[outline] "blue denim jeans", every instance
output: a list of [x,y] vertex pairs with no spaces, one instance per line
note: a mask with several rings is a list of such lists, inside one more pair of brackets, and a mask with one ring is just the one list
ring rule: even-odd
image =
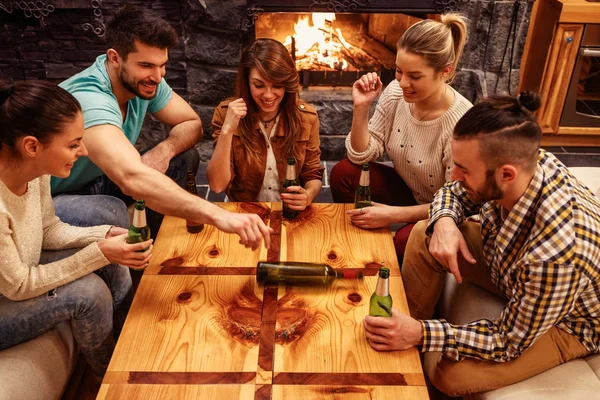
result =
[[[132,203],[136,200],[124,194],[115,183],[110,180],[107,176],[103,175],[97,179],[91,184],[73,193],[58,194],[53,198],[56,215],[64,222],[78,226],[93,226],[105,224],[119,226],[125,228],[129,228],[129,218],[127,212],[127,205]],[[186,184],[186,174],[189,169],[197,172],[199,164],[199,155],[197,149],[193,148],[172,159],[168,169],[165,174],[183,188]],[[148,208],[146,212],[147,221],[154,239],[162,222],[163,215]]]
[[[103,376],[108,366],[115,345],[115,337],[120,331],[131,302],[131,279],[128,268],[118,265],[110,264],[94,272],[37,297],[22,301],[12,301],[0,295],[0,349],[4,349],[34,338],[44,333],[63,321],[70,320],[74,337],[87,361],[97,376]],[[73,254],[77,249],[60,251],[43,252],[41,263],[51,262]]]

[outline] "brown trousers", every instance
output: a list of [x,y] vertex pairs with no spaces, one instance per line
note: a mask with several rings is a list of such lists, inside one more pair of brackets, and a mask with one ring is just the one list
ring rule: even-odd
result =
[[[442,392],[450,396],[458,396],[497,389],[529,378],[570,360],[586,356],[590,352],[572,335],[553,327],[540,338],[520,356],[507,362],[484,361],[466,357],[457,362],[446,357],[440,352],[425,354],[424,370],[433,385]],[[411,316],[418,319],[431,319],[446,278],[447,270],[438,263],[428,251],[430,238],[425,235],[426,221],[421,221],[414,228],[409,239],[402,269],[402,275]],[[467,242],[470,251],[478,263],[470,264],[459,255],[459,267],[463,280],[467,280],[499,296],[505,297],[491,281],[489,269],[483,265],[482,244],[479,223],[467,222],[459,227]]]

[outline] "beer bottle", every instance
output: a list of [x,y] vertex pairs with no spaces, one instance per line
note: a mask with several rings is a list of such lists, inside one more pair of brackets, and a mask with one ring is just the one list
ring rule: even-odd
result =
[[370,185],[369,164],[367,163],[363,163],[359,183],[355,191],[355,208],[361,208],[371,206],[371,190]]
[[[151,233],[146,221],[145,203],[144,200],[139,199],[135,202],[133,218],[127,234],[126,242],[131,244],[135,243],[142,242],[149,240]],[[138,252],[143,252],[147,250],[147,248],[142,250],[138,250]]]
[[[192,170],[188,170],[186,180],[186,190],[190,193],[196,196],[198,195],[197,192],[194,172]],[[186,220],[186,228],[188,233],[195,234],[200,232],[204,229],[204,224],[195,222],[190,220]]]
[[257,282],[262,283],[277,283],[282,282],[292,284],[312,286],[317,285],[328,285],[332,283],[337,279],[362,279],[363,275],[362,271],[358,269],[335,269],[326,264],[286,261],[288,262],[258,262],[256,273]]
[[389,292],[389,269],[386,267],[380,267],[379,274],[375,291],[370,298],[370,302],[369,315],[373,316],[390,317],[392,310],[392,298]]
[[[296,172],[295,161],[294,157],[289,157],[287,160],[286,176],[281,185],[284,193],[287,187],[295,186],[299,186],[300,184],[297,178]],[[283,207],[282,214],[284,218],[291,219],[295,218],[299,212],[290,208],[287,203],[283,202]],[[296,192],[288,192],[291,193],[298,193]]]

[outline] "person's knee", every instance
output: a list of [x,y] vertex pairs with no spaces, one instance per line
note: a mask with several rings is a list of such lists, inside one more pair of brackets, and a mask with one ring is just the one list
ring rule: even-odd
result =
[[110,321],[112,326],[113,301],[111,293],[105,282],[95,274],[92,273],[81,278],[74,282],[74,289],[80,294],[77,298],[77,308],[76,319],[83,318],[89,318],[92,314],[95,321]]
[[98,211],[99,215],[99,224],[106,225],[112,225],[127,228],[129,225],[129,218],[127,206],[122,200],[111,196],[103,196],[103,207]]
[[350,160],[346,158],[336,163],[333,167],[330,173],[330,185],[340,184],[344,178],[348,178],[352,171],[360,167],[353,164]]
[[85,227],[89,226],[108,225],[120,226],[126,229],[129,225],[129,218],[127,210],[127,205],[120,199],[116,197],[105,195],[59,195],[54,198],[55,214],[64,222],[72,225]]
[[407,239],[407,243],[406,248],[407,248],[407,252],[411,249],[415,249],[417,248],[422,249],[423,247],[428,248],[428,237],[426,231],[428,224],[428,220],[423,220],[416,223],[412,228]]
[[466,373],[459,362],[453,361],[446,358],[439,352],[425,353],[424,364],[424,371],[432,384],[439,391],[449,396],[460,396],[468,392],[468,388],[464,385],[468,380],[470,374],[464,375]]
[[198,151],[195,147],[193,147],[173,158],[170,163],[168,169],[165,174],[168,176],[181,186],[185,186],[187,171],[192,170],[195,175],[198,170],[200,159]]

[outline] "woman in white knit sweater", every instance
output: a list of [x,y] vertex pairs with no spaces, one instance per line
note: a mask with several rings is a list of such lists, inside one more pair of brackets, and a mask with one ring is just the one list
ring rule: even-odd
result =
[[[152,241],[128,245],[125,241],[127,229],[112,226],[76,227],[63,223],[55,216],[49,187],[50,175],[66,178],[77,158],[88,154],[81,139],[84,132],[83,117],[79,103],[65,90],[47,82],[18,82],[14,84],[0,84],[0,350],[40,335],[62,321],[70,319],[75,339],[96,376],[104,375],[114,347],[113,328],[113,316],[117,325],[122,323],[131,300],[131,281],[129,270],[120,264],[138,267],[146,266],[152,249],[140,253],[136,252],[150,246]],[[73,249],[70,256],[53,262],[40,262],[42,250],[55,250]]]
[[[383,85],[376,73],[368,73],[353,84],[353,114],[352,129],[346,140],[348,158],[336,164],[331,173],[331,186],[334,202],[352,202],[360,174],[360,164],[369,162],[373,207],[347,211],[353,223],[362,228],[379,228],[395,223],[408,223],[396,233],[395,247],[401,261],[409,234],[415,222],[427,218],[428,208],[436,191],[449,179],[452,162],[450,144],[454,125],[473,104],[448,85],[453,79],[466,39],[467,32],[465,20],[457,13],[442,14],[442,22],[425,20],[411,26],[403,35],[397,44],[396,79],[388,85],[379,100],[372,118],[368,118],[370,106],[382,92]],[[388,155],[393,164],[393,168],[373,161],[384,155]]]

